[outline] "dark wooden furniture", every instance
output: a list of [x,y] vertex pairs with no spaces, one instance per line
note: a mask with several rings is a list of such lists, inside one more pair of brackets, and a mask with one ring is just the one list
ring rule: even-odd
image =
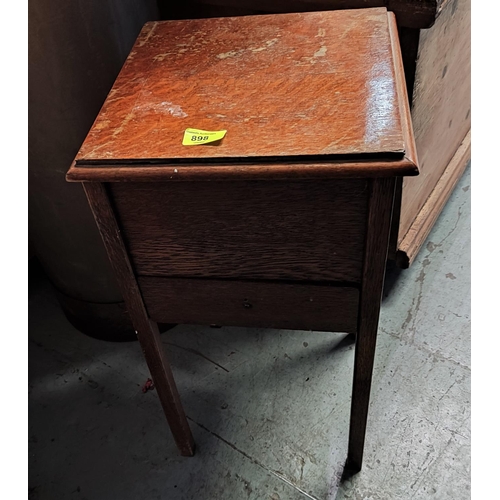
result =
[[471,153],[471,45],[470,41],[471,11],[470,0],[289,0],[285,2],[281,0],[193,0],[184,3],[158,0],[162,19],[179,19],[312,11],[351,9],[386,6],[396,17],[407,86],[410,102],[416,148],[419,159],[420,176],[397,179],[394,211],[388,257],[403,269],[409,267],[421,248],[470,159]]
[[[183,455],[193,455],[194,444],[160,340],[157,323],[193,323],[348,332],[357,334],[348,460],[348,468],[358,471],[361,467],[380,304],[389,237],[396,178],[418,173],[395,17],[384,8],[373,9],[146,23],[107,99],[67,175],[69,181],[82,182],[118,280],[176,442]],[[200,146],[182,146],[184,129],[227,130],[227,136],[217,144]]]

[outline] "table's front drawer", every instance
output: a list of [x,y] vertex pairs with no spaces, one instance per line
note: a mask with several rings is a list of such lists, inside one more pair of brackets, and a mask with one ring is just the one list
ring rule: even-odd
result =
[[366,180],[354,179],[350,180],[219,182],[125,183],[110,183],[108,188],[135,272],[140,276],[189,277],[251,279],[360,282],[367,220],[368,188]]
[[219,325],[329,331],[353,333],[356,331],[359,293],[356,288],[339,286],[257,282],[224,280],[141,277],[138,281],[149,316],[156,322],[168,323],[215,324]]

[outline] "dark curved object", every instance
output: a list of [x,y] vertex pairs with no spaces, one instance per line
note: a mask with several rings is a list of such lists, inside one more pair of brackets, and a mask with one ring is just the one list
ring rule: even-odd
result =
[[69,2],[62,0],[41,0],[29,3],[29,237],[32,249],[58,293],[59,299],[67,316],[76,327],[85,333],[109,340],[128,340],[133,329],[124,309],[122,296],[118,289],[94,221],[81,188],[65,182],[65,174],[77,150],[92,124],[130,49],[144,23],[158,18],[156,0],[105,0],[85,2]]

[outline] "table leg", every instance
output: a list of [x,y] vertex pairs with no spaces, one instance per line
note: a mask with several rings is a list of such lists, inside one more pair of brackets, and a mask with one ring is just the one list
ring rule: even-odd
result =
[[356,336],[354,370],[348,450],[346,469],[352,472],[357,472],[361,470],[368,412],[373,366],[380,309],[386,264],[395,186],[394,178],[373,179],[370,195],[364,265],[361,287],[358,323],[358,330]]
[[194,453],[194,441],[183,409],[170,366],[166,358],[161,341],[157,324],[149,318],[138,286],[121,236],[119,227],[110,204],[104,184],[91,182],[83,184],[85,192],[116,276],[121,291],[134,327],[136,331],[169,425],[177,445],[182,455],[191,457]]
[[156,389],[170,428],[179,450],[183,456],[193,456],[195,447],[194,442],[180,399],[170,366],[165,354],[157,324],[148,318],[146,322],[142,322],[137,331],[138,338],[140,343]]

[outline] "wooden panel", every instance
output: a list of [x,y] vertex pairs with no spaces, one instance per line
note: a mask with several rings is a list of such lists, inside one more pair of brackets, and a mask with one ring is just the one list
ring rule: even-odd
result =
[[[156,22],[146,24],[139,37],[98,117],[77,156],[77,163],[158,160],[215,158],[284,157],[311,155],[327,157],[356,154],[402,155],[405,149],[386,8],[336,11]],[[227,135],[218,145],[187,147],[181,144],[183,133],[188,126],[208,130],[228,129]]]
[[421,33],[412,111],[413,125],[419,160],[420,176],[410,179],[404,178],[399,238],[401,242],[439,180],[470,128],[470,67],[470,0],[455,0],[448,2],[432,29]]
[[404,268],[408,268],[415,258],[430,232],[436,220],[457,183],[461,177],[470,159],[471,151],[471,134],[470,130],[463,142],[452,159],[410,228],[403,239],[400,243],[396,256],[396,262],[399,267]]
[[269,181],[246,182],[150,183],[112,183],[108,185],[136,273],[140,275],[166,276],[339,281],[360,282],[366,223],[368,188],[365,180],[326,180],[322,182],[285,182]]
[[299,284],[232,281],[224,280],[186,279],[140,277],[139,283],[149,315],[156,321],[178,323],[211,324],[234,326],[278,328],[346,332],[353,334],[356,330],[358,299],[358,290],[354,288],[323,285],[319,286]]

